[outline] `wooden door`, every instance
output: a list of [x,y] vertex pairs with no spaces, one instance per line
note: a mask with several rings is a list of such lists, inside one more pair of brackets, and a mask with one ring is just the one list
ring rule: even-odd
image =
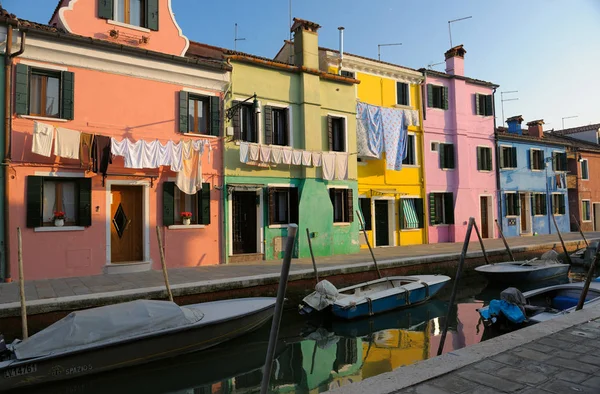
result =
[[389,246],[389,225],[388,204],[388,200],[375,200],[375,228],[376,246]]
[[489,216],[488,197],[481,196],[480,199],[481,221],[481,234],[482,238],[489,238]]
[[600,231],[600,203],[594,203],[593,206],[593,213],[594,227],[594,231]]
[[122,186],[116,185],[111,187],[111,195],[112,199],[111,208],[111,263],[117,263],[139,261],[143,261],[143,216],[142,212],[143,200],[143,187],[139,186]]
[[528,226],[527,219],[528,221],[526,205],[528,200],[526,194],[520,194],[520,215],[521,229],[521,233],[526,233],[528,230]]
[[235,191],[232,193],[233,245],[233,254],[240,254],[257,253],[257,194],[253,191]]

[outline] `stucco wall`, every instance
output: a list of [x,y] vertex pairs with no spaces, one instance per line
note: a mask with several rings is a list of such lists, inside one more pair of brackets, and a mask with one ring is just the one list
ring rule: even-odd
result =
[[[581,179],[581,164],[575,160],[572,161],[577,163],[577,170],[578,198],[576,202],[578,210],[575,214],[581,225],[583,231],[598,231],[600,227],[600,153],[584,152],[580,152],[582,159],[587,159],[588,163],[588,180]],[[589,200],[591,209],[591,221],[583,221],[581,202],[583,200]]]

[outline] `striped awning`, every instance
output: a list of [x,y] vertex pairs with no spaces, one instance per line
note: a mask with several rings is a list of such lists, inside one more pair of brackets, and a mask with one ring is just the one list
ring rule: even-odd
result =
[[419,222],[415,206],[414,199],[400,199],[404,215],[403,216],[404,224],[406,229],[419,229]]

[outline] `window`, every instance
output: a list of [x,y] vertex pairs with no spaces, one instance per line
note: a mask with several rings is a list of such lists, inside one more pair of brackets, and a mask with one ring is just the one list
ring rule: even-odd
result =
[[591,221],[591,204],[589,200],[582,200],[582,221],[587,221],[587,222]]
[[342,70],[341,72],[341,76],[349,78],[355,78],[355,74],[354,72]]
[[484,116],[493,116],[492,95],[475,94],[475,100],[476,114]]
[[533,215],[546,215],[547,213],[547,203],[546,194],[544,193],[534,193],[531,197],[531,202]]
[[74,79],[74,74],[71,72],[64,72],[32,68],[26,65],[18,64],[16,70],[15,110],[15,114],[68,119],[73,119]]
[[584,180],[589,180],[588,159],[583,159],[581,162],[581,179]]
[[408,134],[407,136],[406,151],[406,155],[402,162],[403,165],[417,165],[416,152],[416,136],[413,134]]
[[453,193],[449,192],[443,193],[430,193],[429,197],[430,221],[430,225],[449,224],[454,224],[454,208]]
[[285,146],[289,146],[289,137],[288,108],[279,108],[268,106],[264,106],[265,130],[265,144],[269,144]]
[[552,213],[555,215],[563,215],[566,213],[565,200],[565,196],[562,194],[552,194]]
[[329,150],[339,152],[346,152],[346,141],[345,118],[329,116],[327,117],[328,123],[328,128]]
[[423,199],[419,198],[400,198],[400,229],[420,229],[424,227],[424,220]]
[[506,216],[518,216],[520,213],[520,208],[519,195],[516,193],[506,193],[505,195],[506,207]]
[[188,133],[208,134],[209,130],[209,101],[208,97],[200,97],[190,96],[188,106],[188,112],[189,116],[188,125]]
[[492,171],[492,149],[488,147],[477,147],[477,169],[480,171]]
[[397,100],[396,104],[400,105],[409,106],[410,104],[409,88],[409,84],[401,82],[397,82],[396,85]]
[[115,4],[115,15],[114,20],[124,23],[136,26],[145,27],[146,25],[145,21],[146,7],[145,5],[146,1],[144,0],[114,0]]
[[195,195],[189,195],[182,192],[175,184],[175,182],[163,182],[163,226],[179,225],[183,223],[182,212],[190,212],[192,215],[191,220],[191,224],[205,225],[210,223],[210,183],[203,183],[201,189]]
[[[239,106],[239,109],[234,112],[232,123],[234,130],[234,139],[248,142],[259,143],[256,119],[256,113],[252,104],[248,104],[244,103]],[[232,106],[239,104],[239,102],[233,101]]]
[[433,152],[437,152],[439,149],[439,142],[431,142],[430,146],[430,150]]
[[439,149],[440,157],[440,168],[445,169],[455,169],[454,148],[454,144],[440,143]]
[[564,152],[553,152],[552,156],[553,158],[553,170],[556,171],[567,171],[567,154]]
[[362,215],[364,220],[365,230],[369,231],[372,230],[371,207],[371,199],[369,198],[360,197],[359,199],[359,203]]
[[533,170],[542,170],[545,168],[544,153],[542,150],[538,149],[530,149],[530,168]]
[[447,110],[448,108],[448,89],[447,87],[428,84],[427,87],[427,91],[428,107],[433,108],[437,108]]
[[298,192],[297,188],[277,187],[269,187],[268,191],[269,207],[269,225],[278,225],[294,223],[298,224]]
[[[208,135],[219,136],[221,123],[220,114],[220,108],[221,102],[219,96],[205,96],[197,95],[184,91],[179,91],[179,132],[184,133],[188,133]],[[239,116],[236,118],[239,120]]]
[[515,147],[500,146],[500,168],[517,168],[517,151]]
[[329,189],[330,197],[333,207],[333,223],[349,223],[353,222],[353,193],[352,189],[342,189],[333,188]]
[[91,226],[91,178],[67,178],[32,176],[27,176],[27,227],[31,228],[54,225],[54,212],[63,212],[65,216],[65,224],[69,225],[86,226]]

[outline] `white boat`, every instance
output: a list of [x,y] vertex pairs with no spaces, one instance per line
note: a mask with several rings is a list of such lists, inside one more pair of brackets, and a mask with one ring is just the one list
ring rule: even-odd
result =
[[570,267],[568,264],[564,264],[557,259],[558,254],[553,250],[543,254],[540,259],[525,260],[521,261],[497,263],[476,267],[475,270],[485,276],[490,283],[496,284],[498,283],[512,285],[519,283],[542,281],[568,275]]

